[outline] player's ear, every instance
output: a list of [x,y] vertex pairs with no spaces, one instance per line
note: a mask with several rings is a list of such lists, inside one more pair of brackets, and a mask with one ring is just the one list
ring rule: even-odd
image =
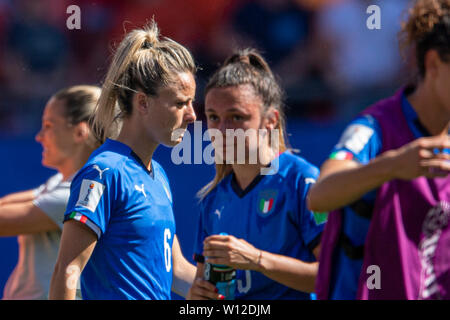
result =
[[149,110],[148,105],[149,107],[149,100],[146,94],[140,91],[136,93],[135,93],[133,97],[133,105],[134,109],[138,111],[141,114],[147,114]]
[[436,78],[438,71],[439,66],[441,61],[439,55],[437,51],[432,49],[427,51],[424,58],[425,61],[424,61],[426,73],[425,77],[427,77]]
[[269,131],[274,129],[277,128],[279,121],[279,112],[276,108],[272,107],[271,107],[266,111],[264,119],[263,128],[267,129]]
[[74,137],[75,141],[78,142],[82,142],[88,139],[90,131],[89,125],[85,122],[81,122],[75,126]]

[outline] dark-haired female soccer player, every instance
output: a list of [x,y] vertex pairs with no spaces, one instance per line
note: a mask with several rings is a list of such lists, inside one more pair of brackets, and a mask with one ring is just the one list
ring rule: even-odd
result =
[[404,87],[393,96],[379,102],[365,110],[349,125],[327,161],[322,165],[320,178],[310,191],[309,204],[311,209],[331,211],[323,236],[318,279],[317,294],[320,299],[450,299],[450,285],[450,198],[449,157],[446,149],[450,147],[448,132],[450,117],[450,0],[417,0],[410,11],[409,18],[403,26],[402,33],[404,45],[414,53],[419,77],[415,84]]
[[[285,127],[282,104],[282,92],[269,67],[263,58],[253,50],[247,49],[232,55],[212,77],[206,88],[205,111],[216,154],[216,175],[213,181],[201,190],[201,209],[195,251],[197,266],[197,276],[188,296],[192,299],[228,299],[233,296],[237,299],[309,299],[314,287],[318,266],[317,259],[320,249],[320,237],[324,224],[316,222],[314,214],[306,208],[306,198],[310,187],[318,175],[318,169],[303,159],[289,152],[285,143]],[[216,291],[214,286],[204,279],[205,263],[224,265],[237,269],[235,287],[228,297]],[[239,142],[239,131],[249,135]],[[237,138],[227,141],[235,133]],[[245,152],[238,154],[241,147]]]

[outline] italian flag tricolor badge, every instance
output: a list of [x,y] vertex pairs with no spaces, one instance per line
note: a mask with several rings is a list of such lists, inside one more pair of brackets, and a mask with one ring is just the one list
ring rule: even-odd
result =
[[86,223],[87,221],[87,217],[81,214],[76,212],[72,212],[69,217],[71,219],[73,219],[79,221],[83,223]]
[[264,214],[268,213],[271,210],[273,206],[274,199],[272,198],[271,198],[267,200],[263,199],[261,199],[260,204],[260,211]]
[[264,217],[268,215],[272,212],[275,205],[276,200],[277,196],[277,191],[275,190],[265,190],[261,192],[260,193],[258,197],[258,212],[261,216],[265,216]]

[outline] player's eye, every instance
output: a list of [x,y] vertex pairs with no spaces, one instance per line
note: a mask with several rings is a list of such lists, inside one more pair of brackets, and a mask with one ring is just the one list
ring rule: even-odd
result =
[[181,108],[180,109],[184,107],[187,103],[184,101],[180,101],[176,103],[177,108]]
[[219,117],[213,114],[209,114],[208,116],[207,114],[207,119],[210,121],[218,121],[219,118],[217,118]]

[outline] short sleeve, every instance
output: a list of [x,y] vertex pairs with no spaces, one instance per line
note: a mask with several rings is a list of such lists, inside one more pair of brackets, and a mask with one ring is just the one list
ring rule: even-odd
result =
[[110,218],[113,200],[115,199],[115,182],[113,169],[100,164],[91,164],[82,168],[72,181],[69,200],[65,214],[64,221],[72,219],[76,220],[87,225],[90,229],[96,233],[99,239],[105,232]]
[[318,169],[314,170],[308,170],[309,172],[301,176],[297,182],[298,201],[299,201],[298,227],[305,245],[312,252],[320,242],[321,235],[323,231],[326,220],[326,213],[315,213],[308,209],[307,204],[307,196],[311,186],[315,183],[319,173]]
[[[33,204],[40,209],[50,218],[62,229],[63,225],[63,220],[70,193],[70,182],[61,182],[62,176],[55,175],[48,180],[46,184],[41,186],[35,191],[37,195],[35,199],[33,200]],[[51,182],[55,182],[55,179],[59,179],[58,183],[51,185]]]
[[382,146],[381,131],[377,120],[370,115],[364,115],[358,117],[350,123],[344,131],[339,141],[335,146],[329,158],[339,160],[354,160],[360,163],[365,164],[378,155],[381,151]]

